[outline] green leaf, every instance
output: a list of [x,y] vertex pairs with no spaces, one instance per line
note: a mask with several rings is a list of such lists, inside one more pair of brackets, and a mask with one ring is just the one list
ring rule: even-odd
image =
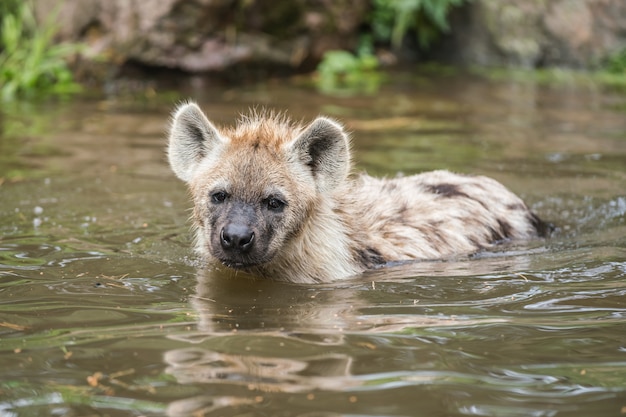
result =
[[59,95],[77,91],[79,87],[73,81],[72,72],[67,68],[66,58],[80,50],[80,45],[67,44],[55,45],[54,38],[58,30],[56,19],[59,9],[49,15],[45,21],[38,25],[28,1],[0,3],[0,10],[2,14],[0,18],[0,84],[1,96],[3,100],[12,100],[21,95],[54,93]]

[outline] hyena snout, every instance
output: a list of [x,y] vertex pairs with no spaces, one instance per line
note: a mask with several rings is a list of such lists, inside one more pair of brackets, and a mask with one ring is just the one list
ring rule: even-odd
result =
[[248,253],[253,247],[255,239],[255,233],[248,225],[241,223],[229,223],[223,227],[220,234],[220,243],[222,248],[227,252],[231,252]]

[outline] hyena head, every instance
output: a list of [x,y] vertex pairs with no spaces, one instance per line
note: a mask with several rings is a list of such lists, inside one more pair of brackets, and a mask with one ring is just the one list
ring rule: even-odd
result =
[[325,118],[318,118],[306,127],[293,124],[282,116],[265,112],[256,112],[242,117],[239,124],[233,128],[217,129],[195,103],[188,103],[179,107],[174,113],[169,136],[168,159],[175,174],[189,185],[194,201],[194,222],[197,229],[197,247],[200,253],[214,258],[230,267],[240,269],[255,269],[271,263],[277,256],[303,229],[316,206],[347,178],[350,167],[348,139],[340,124]]

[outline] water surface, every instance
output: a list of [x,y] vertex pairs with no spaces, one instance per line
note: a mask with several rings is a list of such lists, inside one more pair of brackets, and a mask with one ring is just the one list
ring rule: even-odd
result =
[[388,176],[441,168],[493,176],[521,195],[540,216],[556,224],[560,231],[551,239],[507,246],[467,259],[396,266],[333,285],[287,285],[204,270],[192,253],[188,219],[190,205],[185,188],[168,169],[162,148],[173,100],[131,100],[109,99],[5,106],[0,119],[0,416],[83,415],[133,416],[188,415],[227,416],[617,416],[626,414],[626,95],[590,86],[545,86],[527,82],[492,82],[466,77],[419,78],[400,75],[373,97],[329,97],[289,82],[237,88],[196,87],[191,94],[217,123],[230,123],[239,112],[260,104],[289,111],[298,120],[325,114],[343,121],[352,133],[357,169]]

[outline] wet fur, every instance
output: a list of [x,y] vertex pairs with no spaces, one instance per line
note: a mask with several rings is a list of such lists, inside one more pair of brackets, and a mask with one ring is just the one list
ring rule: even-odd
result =
[[[217,129],[194,103],[180,106],[173,116],[169,139],[168,155],[173,171],[189,185],[194,201],[194,221],[198,252],[205,258],[267,278],[298,283],[328,282],[352,276],[393,261],[439,259],[476,252],[504,241],[531,239],[549,229],[520,199],[495,180],[486,177],[461,175],[445,171],[435,171],[402,178],[379,179],[364,175],[352,175],[348,137],[339,123],[326,118],[319,118],[307,126],[294,124],[281,115],[259,111],[241,118],[235,127]],[[223,248],[220,232],[233,222],[249,227],[254,239],[254,246],[250,252],[233,254]],[[278,211],[268,203],[273,199],[286,204]],[[221,202],[218,192],[228,196]]]

